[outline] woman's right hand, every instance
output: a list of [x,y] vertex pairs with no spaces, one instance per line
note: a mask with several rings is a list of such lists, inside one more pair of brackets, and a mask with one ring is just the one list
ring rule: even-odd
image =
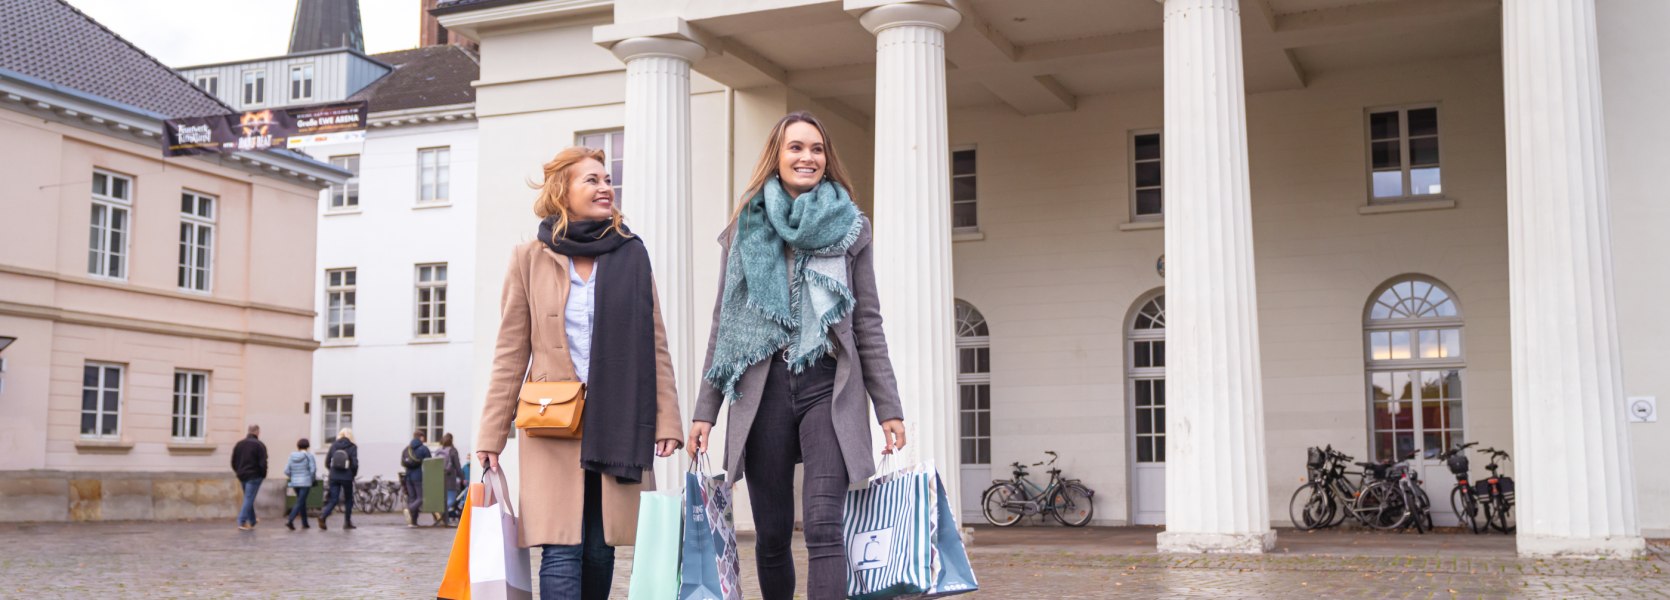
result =
[[707,450],[707,443],[713,424],[702,421],[692,421],[687,441],[686,446],[692,457]]
[[486,471],[496,468],[499,464],[498,453],[487,451],[479,451],[476,453],[478,460]]

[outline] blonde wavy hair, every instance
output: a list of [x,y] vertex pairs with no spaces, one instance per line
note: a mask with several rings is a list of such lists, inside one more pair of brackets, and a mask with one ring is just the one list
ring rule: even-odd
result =
[[787,128],[796,123],[808,123],[817,129],[822,137],[826,160],[824,176],[845,188],[856,204],[856,193],[849,176],[838,156],[833,140],[819,119],[809,111],[795,111],[786,115],[772,128],[752,175],[729,220],[734,224],[748,203],[764,186],[768,179],[777,174],[779,158],[785,141]]
[[[533,208],[538,218],[545,219],[555,215],[557,219],[552,229],[554,238],[562,238],[573,216],[566,200],[574,167],[589,158],[607,166],[607,158],[602,150],[578,146],[563,149],[542,166],[543,182],[529,184],[538,192]],[[624,217],[618,207],[618,197],[611,207],[612,212],[611,223],[607,230],[628,236],[623,227]]]

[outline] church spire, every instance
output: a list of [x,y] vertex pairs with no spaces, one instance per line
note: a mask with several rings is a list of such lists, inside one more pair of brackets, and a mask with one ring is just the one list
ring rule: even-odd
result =
[[364,52],[363,31],[358,0],[297,0],[288,53],[294,53],[333,48],[349,48]]

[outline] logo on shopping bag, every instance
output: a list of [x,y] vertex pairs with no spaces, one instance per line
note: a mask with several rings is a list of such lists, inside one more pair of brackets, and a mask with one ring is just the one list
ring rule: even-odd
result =
[[887,528],[854,534],[848,544],[852,572],[887,567],[892,552],[893,536],[892,528]]

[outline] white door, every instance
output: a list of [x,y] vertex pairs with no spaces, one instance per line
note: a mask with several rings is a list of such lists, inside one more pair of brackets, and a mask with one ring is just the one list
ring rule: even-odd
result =
[[1129,435],[1131,523],[1145,525],[1162,525],[1165,521],[1165,345],[1164,297],[1162,293],[1142,301],[1128,328],[1127,359],[1127,384]]
[[1379,288],[1365,314],[1366,371],[1369,393],[1371,459],[1377,461],[1398,460],[1419,449],[1411,465],[1420,475],[1431,502],[1431,514],[1436,525],[1451,526],[1460,524],[1451,507],[1450,494],[1456,479],[1436,456],[1466,439],[1463,385],[1465,370],[1462,315],[1454,295],[1438,281],[1418,275],[1401,277]]
[[980,497],[993,480],[991,469],[991,374],[989,332],[984,316],[969,303],[958,300],[956,306],[958,341],[959,432],[962,518],[964,523],[984,523]]

